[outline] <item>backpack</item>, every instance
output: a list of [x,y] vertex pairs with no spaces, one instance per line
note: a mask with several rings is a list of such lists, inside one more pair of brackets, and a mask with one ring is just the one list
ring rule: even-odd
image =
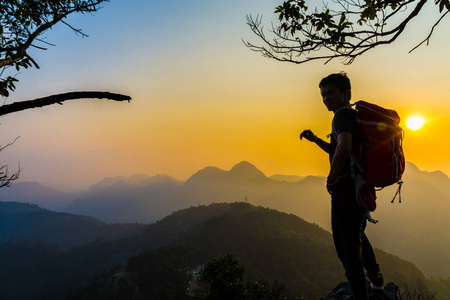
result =
[[403,136],[403,129],[399,126],[400,118],[395,110],[387,109],[365,101],[359,101],[354,104],[357,112],[357,121],[360,125],[362,130],[363,140],[358,153],[353,153],[353,161],[355,166],[356,172],[355,178],[358,203],[370,211],[374,211],[376,207],[376,197],[375,188],[381,189],[387,186],[397,183],[398,187],[396,194],[391,202],[399,195],[399,202],[401,202],[401,186],[403,182],[401,180],[405,167],[405,160],[402,146]]

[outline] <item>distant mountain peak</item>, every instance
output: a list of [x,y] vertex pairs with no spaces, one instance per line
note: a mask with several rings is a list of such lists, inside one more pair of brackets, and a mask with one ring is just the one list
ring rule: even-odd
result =
[[275,174],[271,176],[270,177],[270,178],[278,181],[291,182],[298,182],[304,179],[306,177],[302,177],[297,175],[287,175],[279,174]]
[[419,172],[420,170],[414,163],[407,161],[406,162],[406,168],[404,169],[408,169],[408,170],[412,168],[412,171]]
[[153,184],[166,183],[172,183],[181,184],[181,182],[170,176],[165,174],[158,174],[152,177],[145,174],[135,174],[128,177],[121,176],[111,177],[107,177],[95,184],[90,187],[90,191],[101,191],[106,189],[110,189],[111,187],[128,188],[140,186],[144,186]]
[[246,161],[241,161],[231,168],[233,169],[229,170],[232,172],[233,170],[240,169],[257,169],[254,165]]
[[126,179],[127,182],[133,185],[137,185],[140,184],[145,181],[149,179],[149,176],[145,174],[134,174]]
[[190,177],[187,181],[187,183],[200,182],[206,181],[207,182],[213,180],[223,179],[227,172],[223,170],[213,166],[208,166],[198,171]]
[[246,161],[243,161],[232,167],[231,171],[227,171],[214,167],[207,167],[199,171],[190,177],[187,182],[191,183],[194,182],[219,182],[223,180],[229,180],[236,181],[249,180],[257,178],[266,178],[263,172],[258,169],[252,164]]
[[443,172],[438,170],[432,171],[427,171],[419,169],[416,165],[411,162],[407,161],[406,164],[405,173],[409,173],[420,174],[428,176],[436,180],[440,179],[441,180],[448,180],[450,179],[448,175]]
[[182,184],[183,182],[178,180],[173,177],[166,174],[158,174],[156,175],[151,177],[147,177],[147,179],[139,183],[140,186],[145,186],[155,184],[161,184],[165,183],[176,184]]
[[247,178],[247,179],[259,177],[266,177],[265,174],[258,169],[252,164],[246,161],[242,161],[234,166],[230,171],[230,172],[233,176],[237,176],[241,178]]

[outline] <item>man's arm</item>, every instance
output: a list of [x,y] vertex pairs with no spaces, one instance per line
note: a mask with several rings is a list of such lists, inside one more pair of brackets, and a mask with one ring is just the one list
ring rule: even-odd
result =
[[305,138],[309,141],[313,142],[317,145],[324,151],[327,153],[329,153],[330,149],[330,144],[327,142],[319,138],[309,130],[304,130],[300,135],[300,139]]
[[327,178],[327,185],[328,187],[334,184],[338,181],[338,177],[341,171],[344,167],[348,158],[351,154],[352,150],[352,134],[349,132],[341,132],[337,137],[337,146],[332,160],[329,174]]

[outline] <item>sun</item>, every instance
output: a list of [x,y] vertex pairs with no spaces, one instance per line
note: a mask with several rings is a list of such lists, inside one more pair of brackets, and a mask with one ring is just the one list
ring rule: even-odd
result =
[[414,131],[421,129],[423,127],[425,123],[424,118],[418,115],[412,115],[407,118],[405,122],[407,127],[408,128]]

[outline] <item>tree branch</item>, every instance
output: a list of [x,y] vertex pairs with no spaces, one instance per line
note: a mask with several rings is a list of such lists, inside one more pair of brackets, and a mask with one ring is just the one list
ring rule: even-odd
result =
[[[0,165],[0,188],[3,187],[9,187],[11,183],[11,181],[17,180],[20,176],[21,168],[19,162],[18,171],[10,176],[9,172],[8,167],[7,165]],[[12,145],[16,142],[19,137],[16,137],[14,141],[10,142],[5,146],[0,146],[0,152],[4,150],[6,148]]]
[[68,100],[83,99],[90,99],[94,98],[101,99],[107,99],[117,101],[131,101],[131,97],[126,95],[112,93],[108,92],[88,91],[84,91],[80,92],[71,92],[49,96],[32,100],[21,101],[6,105],[0,106],[0,116],[24,110],[28,109],[33,108],[41,107],[54,104],[63,104],[61,103]]
[[[265,36],[260,15],[255,19],[251,16],[247,16],[247,23],[252,31],[263,43],[259,46],[244,40],[245,45],[252,50],[260,53],[264,56],[281,61],[299,64],[314,60],[326,60],[325,64],[335,58],[342,59],[344,64],[351,64],[357,57],[378,46],[394,43],[404,31],[407,26],[422,12],[427,0],[406,0],[393,8],[386,0],[387,5],[381,2],[369,14],[365,15],[366,8],[362,2],[349,0],[332,0],[340,6],[340,11],[329,10],[326,5],[321,13],[316,12],[308,13],[302,5],[296,6],[285,0],[283,6],[277,7],[277,11],[281,25],[275,30],[272,24],[274,38],[270,39]],[[435,28],[439,23],[450,11],[443,14],[431,29],[430,34],[416,47],[412,51],[429,40]],[[404,17],[394,26],[387,26],[387,20],[398,14]],[[360,14],[360,19],[356,21],[349,18]],[[414,7],[411,11],[407,10],[407,6],[414,3]],[[359,8],[355,12],[352,7]],[[392,7],[393,12],[389,12]]]
[[426,42],[428,46],[431,37],[433,33],[434,30],[443,18],[449,13],[450,13],[450,9],[449,11],[446,11],[437,22],[433,25],[429,34],[424,40],[408,52],[409,53],[413,52],[413,51],[419,47],[424,43]]
[[24,44],[19,44],[16,53],[7,58],[0,60],[0,67],[6,66],[8,65],[12,65],[16,62],[20,61],[26,54],[26,50],[30,47],[35,38],[36,38],[45,31],[50,28],[61,20],[63,18],[62,16],[57,18],[53,19],[53,21],[46,23],[40,26],[31,34],[30,35],[27,40]]
[[9,187],[11,183],[11,181],[17,180],[20,176],[21,169],[19,163],[18,171],[10,176],[9,171],[7,165],[1,165],[0,168],[0,188],[5,187]]
[[94,2],[93,2],[82,5],[75,5],[72,7],[64,7],[64,9],[59,12],[49,13],[51,12],[45,11],[43,12],[41,18],[52,15],[54,19],[50,20],[46,20],[40,25],[36,25],[36,29],[32,32],[28,32],[28,37],[24,43],[20,42],[17,43],[17,46],[11,47],[2,48],[1,51],[6,51],[10,53],[7,58],[6,56],[2,59],[0,59],[0,68],[8,65],[12,65],[22,59],[27,55],[26,51],[32,44],[35,39],[46,31],[51,28],[56,24],[61,21],[68,26],[78,34],[85,36],[87,36],[79,30],[72,27],[67,23],[62,20],[72,13],[76,13],[95,12],[98,8],[97,6],[103,2],[109,0],[99,0]]
[[17,137],[13,140],[15,141],[10,142],[6,145],[4,146],[0,146],[0,152],[6,148],[14,144],[19,138],[20,137]]

